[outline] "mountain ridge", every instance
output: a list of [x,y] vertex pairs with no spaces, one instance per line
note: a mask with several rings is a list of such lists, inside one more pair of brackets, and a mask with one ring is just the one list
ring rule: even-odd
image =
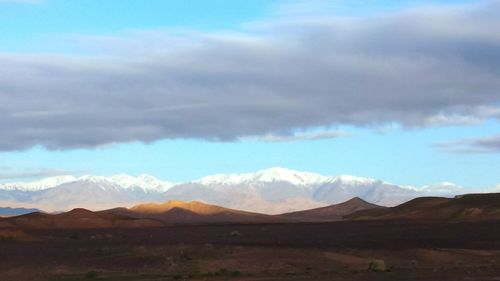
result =
[[66,211],[80,206],[94,210],[108,209],[118,206],[131,207],[138,204],[148,202],[159,203],[171,200],[192,201],[201,201],[229,208],[241,209],[246,211],[273,214],[277,214],[322,207],[343,202],[356,196],[376,205],[394,206],[420,196],[428,195],[447,196],[451,197],[460,193],[461,187],[448,183],[424,186],[419,188],[393,184],[386,181],[369,178],[344,175],[338,176],[328,176],[307,172],[302,172],[276,167],[251,173],[235,174],[219,174],[184,183],[173,183],[159,180],[153,176],[141,175],[135,177],[123,174],[108,177],[98,176],[83,176],[78,178],[70,176],[55,177],[29,183],[7,184],[0,184],[0,204],[7,206],[26,206],[51,211]]

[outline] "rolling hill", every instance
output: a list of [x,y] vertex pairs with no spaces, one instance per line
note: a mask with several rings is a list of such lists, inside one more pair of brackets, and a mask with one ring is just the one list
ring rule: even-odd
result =
[[358,211],[367,210],[382,210],[386,208],[381,206],[369,203],[360,198],[356,197],[343,203],[333,205],[324,207],[301,211],[288,213],[283,214],[279,216],[283,218],[290,219],[303,222],[306,221],[314,221],[318,222],[323,221],[335,221],[342,220],[344,216],[351,214]]
[[5,228],[38,229],[67,229],[112,228],[117,228],[154,227],[163,225],[164,224],[156,220],[148,219],[134,218],[122,216],[116,214],[100,213],[93,212],[85,209],[75,209],[68,212],[59,214],[49,214],[38,212],[28,214],[19,216],[2,219],[0,222],[0,227]]
[[211,205],[196,201],[187,202],[177,201],[171,201],[161,204],[150,203],[135,206],[129,209],[123,208],[116,208],[100,212],[106,214],[113,214],[136,218],[147,218],[159,220],[168,224],[188,224],[211,223],[263,223],[283,221],[283,219],[273,216],[225,208],[219,206]]
[[430,220],[462,221],[467,220],[496,220],[500,219],[500,193],[491,193],[489,194],[470,194],[458,196],[454,198],[426,197],[421,197],[395,207],[383,209],[364,210],[345,216],[346,219],[357,220],[401,219]]

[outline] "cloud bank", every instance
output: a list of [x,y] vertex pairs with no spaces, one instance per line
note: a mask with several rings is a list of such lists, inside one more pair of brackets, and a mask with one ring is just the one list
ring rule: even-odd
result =
[[318,132],[308,132],[296,133],[292,135],[267,135],[259,138],[259,140],[267,142],[280,142],[303,141],[310,141],[330,139],[342,137],[349,136],[349,134],[343,131],[322,131]]
[[63,170],[55,169],[42,168],[34,169],[24,169],[20,170],[7,166],[0,166],[0,183],[10,180],[16,180],[23,179],[21,180],[44,178],[70,174],[77,173],[74,171]]
[[342,126],[374,127],[397,123],[404,127],[418,127],[448,124],[468,124],[488,119],[500,119],[500,31],[500,1],[489,1],[479,5],[435,7],[408,10],[397,13],[359,18],[324,17],[276,20],[254,24],[237,33],[203,33],[191,32],[185,36],[152,31],[145,37],[125,38],[98,38],[107,48],[107,53],[90,56],[0,54],[0,151],[20,150],[39,145],[52,149],[91,148],[108,144],[135,141],[150,142],[165,139],[187,138],[220,141],[234,141],[246,137],[289,136],[298,130]]
[[490,136],[476,138],[472,138],[453,141],[441,143],[436,144],[437,147],[449,152],[462,153],[500,153],[500,135],[496,135]]

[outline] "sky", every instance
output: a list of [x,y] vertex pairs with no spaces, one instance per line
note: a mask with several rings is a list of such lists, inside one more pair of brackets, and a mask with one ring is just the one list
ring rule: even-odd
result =
[[0,182],[24,181],[65,174],[82,175],[149,174],[164,180],[182,182],[213,174],[249,172],[277,166],[329,175],[344,174],[382,179],[398,184],[419,186],[447,181],[469,188],[489,188],[500,183],[500,1],[388,1],[185,0],[181,1],[89,0],[0,0]]

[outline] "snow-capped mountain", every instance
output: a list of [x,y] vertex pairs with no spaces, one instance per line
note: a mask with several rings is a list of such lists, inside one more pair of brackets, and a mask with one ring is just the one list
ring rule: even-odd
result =
[[56,177],[30,183],[10,183],[0,185],[0,204],[7,206],[18,205],[15,203],[22,203],[22,206],[31,207],[35,207],[49,211],[63,211],[78,207],[83,207],[91,209],[97,209],[112,208],[118,206],[130,206],[138,203],[151,202],[160,202],[164,200],[166,191],[174,185],[173,183],[161,181],[151,176],[143,175],[136,177],[122,174],[109,177],[87,175],[77,178],[70,176],[66,176]]
[[66,175],[62,176],[59,176],[46,178],[38,181],[30,182],[26,182],[10,183],[0,184],[0,189],[7,190],[31,191],[39,191],[55,187],[62,184],[69,182],[75,181],[77,179],[70,175]]
[[332,177],[306,172],[300,172],[278,167],[250,173],[238,174],[221,174],[205,177],[199,180],[192,182],[204,185],[240,185],[244,184],[251,185],[267,183],[287,182],[294,185],[301,186],[307,186],[309,187],[322,184],[332,180]]
[[[214,204],[233,208],[270,213],[278,213],[318,207],[342,202],[355,197],[365,198],[373,201],[374,203],[392,205],[414,198],[415,191],[397,187],[388,183],[374,179],[344,175],[340,176],[325,176],[313,173],[296,171],[283,168],[271,168],[253,173],[235,174],[222,174],[206,177],[199,180],[184,184],[175,186],[167,192],[169,199],[186,200],[201,200]],[[394,196],[387,195],[389,191],[395,194]]]
[[191,182],[176,184],[159,180],[151,176],[145,175],[134,177],[124,174],[107,177],[97,176],[85,176],[77,178],[70,176],[54,177],[30,183],[12,183],[0,185],[0,205],[11,206],[20,204],[24,207],[32,207],[52,211],[62,211],[77,207],[100,209],[132,205],[149,202],[164,202],[170,200],[190,201],[195,200],[230,208],[275,214],[324,206],[343,202],[355,197],[380,205],[393,206],[417,197],[433,195],[446,196],[454,196],[463,189],[449,182],[421,187],[401,186],[380,180],[345,175],[339,176],[325,176],[313,173],[296,171],[283,168],[272,168],[251,173],[235,174],[222,174],[205,177]]
[[74,182],[88,182],[105,185],[114,185],[117,187],[127,189],[140,188],[146,191],[155,191],[164,192],[176,184],[159,180],[154,177],[147,175],[142,175],[135,177],[123,174],[108,177],[87,175],[79,178],[69,175],[46,178],[39,181],[29,182],[10,183],[0,184],[0,190],[25,191],[40,191],[56,187],[63,184]]
[[84,176],[79,179],[81,181],[105,185],[115,185],[120,188],[126,189],[130,189],[139,188],[146,192],[164,192],[176,184],[169,182],[161,181],[154,177],[147,175],[140,175],[137,177],[130,176],[125,174],[121,174],[108,177],[98,176]]

